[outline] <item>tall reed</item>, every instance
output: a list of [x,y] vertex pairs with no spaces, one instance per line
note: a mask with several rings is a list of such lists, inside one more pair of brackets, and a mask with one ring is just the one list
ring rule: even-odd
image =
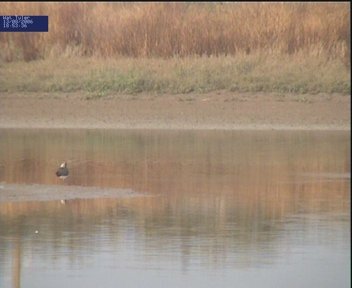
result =
[[206,55],[210,56],[225,55],[250,54],[254,52],[287,54],[304,53],[308,56],[323,55],[329,58],[339,58],[348,63],[350,53],[350,3],[342,3],[42,3],[38,2],[32,3],[18,2],[14,3],[0,3],[0,15],[49,15],[49,33],[0,33],[0,57],[7,62],[22,59],[27,61],[67,53],[79,56],[99,56],[114,57],[118,56],[139,57],[161,57],[165,58],[177,56]]

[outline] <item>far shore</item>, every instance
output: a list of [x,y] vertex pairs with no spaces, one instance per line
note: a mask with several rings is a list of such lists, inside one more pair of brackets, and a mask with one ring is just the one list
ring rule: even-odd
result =
[[0,92],[0,128],[86,128],[109,129],[222,129],[233,130],[241,129],[276,130],[289,130],[293,129],[306,130],[350,130],[351,100],[349,95],[327,94],[308,95],[257,93],[236,93],[224,91],[205,94],[153,95],[154,94],[141,93],[137,95],[111,95],[96,99],[89,99],[82,93],[18,93]]

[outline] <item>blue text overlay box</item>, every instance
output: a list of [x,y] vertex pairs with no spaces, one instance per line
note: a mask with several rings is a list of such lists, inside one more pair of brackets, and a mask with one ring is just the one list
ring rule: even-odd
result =
[[10,15],[8,16],[0,16],[0,32],[48,32],[48,16],[34,16],[20,15],[22,16],[16,15]]

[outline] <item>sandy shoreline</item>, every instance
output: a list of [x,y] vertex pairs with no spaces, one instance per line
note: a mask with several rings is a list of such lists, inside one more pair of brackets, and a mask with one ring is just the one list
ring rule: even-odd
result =
[[0,128],[72,128],[125,129],[258,129],[274,129],[278,130],[299,129],[350,130],[350,117],[351,105],[350,96],[321,94],[317,95],[291,95],[240,93],[221,92],[204,94],[170,95],[150,95],[146,94],[130,95],[112,95],[102,98],[88,98],[84,95],[79,93],[58,93],[54,94],[40,93],[2,93],[0,95]]

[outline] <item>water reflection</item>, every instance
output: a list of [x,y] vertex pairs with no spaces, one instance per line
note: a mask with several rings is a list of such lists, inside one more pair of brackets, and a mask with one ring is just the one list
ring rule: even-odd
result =
[[[141,193],[146,197],[103,199],[79,199],[66,201],[0,202],[0,287],[61,287],[66,284],[59,279],[69,277],[75,287],[96,287],[98,279],[104,280],[107,287],[115,287],[116,281],[123,279],[125,286],[140,287],[136,273],[150,281],[150,286],[165,287],[159,283],[160,277],[173,274],[162,283],[169,287],[179,287],[184,280],[189,284],[183,287],[211,286],[232,287],[234,278],[239,279],[238,287],[270,287],[278,283],[290,287],[349,287],[349,212],[350,165],[349,134],[342,132],[219,132],[199,131],[195,132],[165,131],[23,130],[0,130],[0,182],[30,184],[67,185],[71,188],[85,186],[126,188]],[[63,184],[55,176],[57,165],[67,159],[72,174]],[[256,276],[264,268],[271,281]],[[277,272],[284,267],[295,267],[289,272]],[[305,266],[312,267],[302,276],[300,269]],[[288,283],[284,280],[293,275],[298,276]]]

